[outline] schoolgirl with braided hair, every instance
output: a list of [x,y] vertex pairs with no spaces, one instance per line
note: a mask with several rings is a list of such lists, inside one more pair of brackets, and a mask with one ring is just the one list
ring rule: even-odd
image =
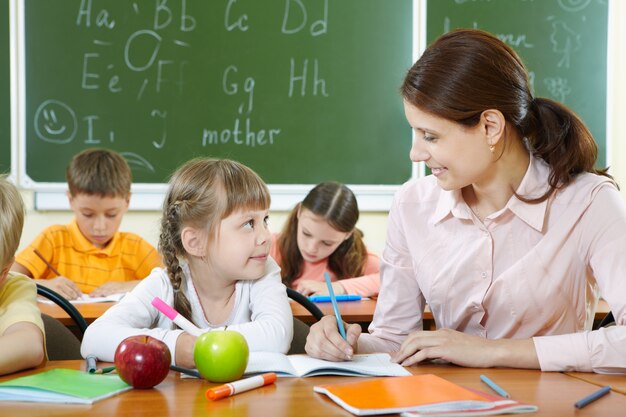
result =
[[180,329],[150,304],[154,297],[159,297],[202,330],[217,331],[226,328],[240,332],[246,339],[251,351],[274,351],[286,353],[290,346],[293,333],[292,315],[278,266],[269,255],[271,236],[267,226],[270,200],[270,196],[266,185],[254,171],[239,162],[223,159],[199,158],[186,163],[172,175],[164,202],[159,245],[165,268],[157,268],[117,305],[110,309],[90,326],[84,337],[82,349],[83,354],[95,354],[101,360],[110,361],[119,342],[132,334],[147,334],[165,342],[171,350],[173,363],[194,368],[193,349],[197,335],[190,334]]

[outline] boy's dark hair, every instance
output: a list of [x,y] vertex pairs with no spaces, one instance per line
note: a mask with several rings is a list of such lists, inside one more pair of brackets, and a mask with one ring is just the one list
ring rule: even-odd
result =
[[70,195],[75,196],[79,194],[97,195],[103,197],[119,197],[128,198],[130,194],[132,179],[131,169],[126,161],[121,155],[114,151],[106,149],[91,148],[83,151],[73,157],[66,170],[66,177],[69,189]]

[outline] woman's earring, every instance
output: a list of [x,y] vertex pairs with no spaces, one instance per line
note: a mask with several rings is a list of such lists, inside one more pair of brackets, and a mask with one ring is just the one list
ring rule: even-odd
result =
[[495,147],[494,145],[490,145],[489,148],[490,152],[493,153],[495,148]]

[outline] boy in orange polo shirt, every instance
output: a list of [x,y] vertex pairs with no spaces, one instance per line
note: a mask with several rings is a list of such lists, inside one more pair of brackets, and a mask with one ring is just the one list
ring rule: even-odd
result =
[[34,278],[36,282],[56,291],[68,299],[76,299],[87,293],[94,297],[120,293],[129,291],[155,267],[160,266],[160,258],[155,248],[136,234],[118,231],[123,216],[128,209],[132,179],[130,168],[124,158],[116,152],[104,149],[88,149],[75,156],[67,167],[66,176],[69,189],[68,196],[71,208],[76,217],[69,225],[55,225],[46,229],[27,247],[17,255],[12,270]]

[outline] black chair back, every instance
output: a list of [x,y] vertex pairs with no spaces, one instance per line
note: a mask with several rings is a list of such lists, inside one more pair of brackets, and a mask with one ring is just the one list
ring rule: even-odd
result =
[[288,297],[292,299],[300,304],[312,314],[315,318],[318,322],[324,315],[322,311],[312,302],[308,298],[302,294],[291,288],[286,288]]
[[74,322],[76,326],[80,333],[80,339],[88,326],[84,318],[74,305],[72,304],[65,298],[58,293],[48,288],[41,285],[37,284],[37,294],[46,298],[52,301],[63,309],[70,317]]

